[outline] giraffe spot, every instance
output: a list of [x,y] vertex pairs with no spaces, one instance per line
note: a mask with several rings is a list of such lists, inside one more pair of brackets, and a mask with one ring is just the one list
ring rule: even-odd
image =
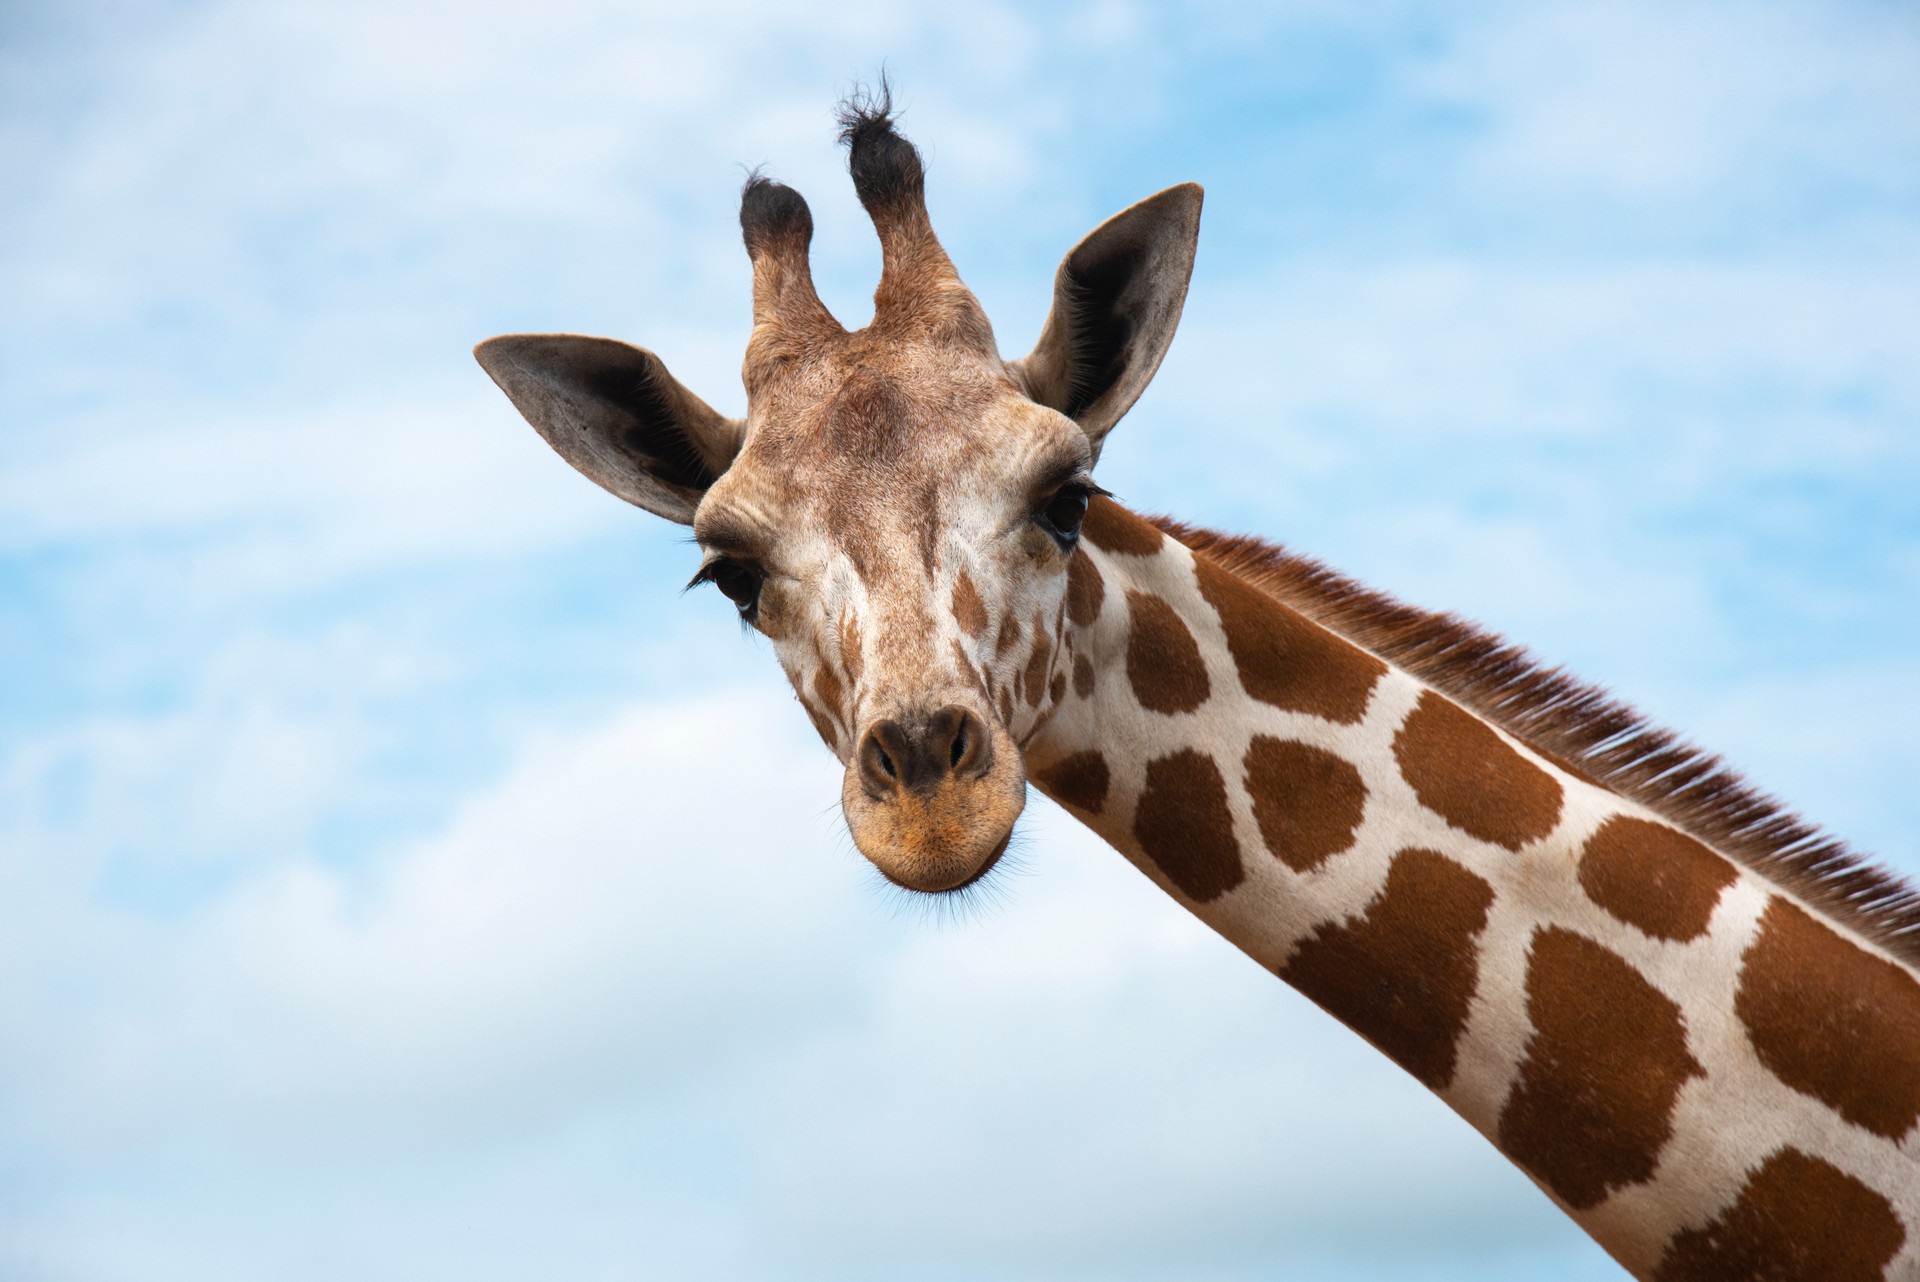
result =
[[1194,557],[1199,590],[1216,611],[1243,686],[1249,696],[1280,708],[1350,724],[1362,719],[1373,686],[1386,669],[1382,662],[1235,576],[1205,556]]
[[840,625],[840,640],[842,659],[850,683],[857,684],[863,670],[864,658],[861,646],[861,636],[856,616],[849,610],[843,612]]
[[1498,1128],[1500,1147],[1575,1210],[1595,1206],[1616,1189],[1649,1179],[1672,1132],[1672,1112],[1682,1085],[1704,1071],[1689,1053],[1680,1009],[1621,958],[1588,938],[1554,926],[1534,931],[1525,984],[1531,1031],[1517,1081],[1502,1110]]
[[1051,702],[1057,705],[1064,699],[1067,688],[1067,677],[1065,671],[1055,671],[1050,686],[1049,693]]
[[1130,619],[1126,663],[1130,681],[1139,704],[1152,711],[1173,714],[1192,711],[1206,701],[1210,693],[1209,679],[1197,642],[1176,611],[1159,597],[1129,589],[1127,599]]
[[1003,686],[999,692],[998,705],[1001,719],[1004,725],[1011,726],[1014,710],[1012,695],[1010,689]]
[[1090,660],[1084,655],[1076,655],[1073,666],[1073,687],[1076,694],[1083,699],[1092,695],[1096,685],[1094,669]]
[[1020,639],[1022,629],[1018,618],[1009,613],[1004,619],[995,644],[995,657],[1000,658],[1010,652]]
[[1039,707],[1046,690],[1049,663],[1052,655],[1052,640],[1041,627],[1041,620],[1036,615],[1035,624],[1035,645],[1026,667],[1025,678],[1026,699],[1030,706]]
[[1734,1005],[1760,1061],[1783,1083],[1826,1104],[1850,1122],[1893,1140],[1909,1132],[1920,1113],[1920,983],[1899,967],[1856,946],[1783,897],[1775,897],[1762,919],[1760,932],[1746,955]]
[[1205,903],[1233,889],[1244,880],[1244,872],[1233,828],[1224,779],[1211,757],[1189,748],[1149,761],[1133,825],[1136,841],[1164,875],[1190,900]]
[[1402,773],[1422,805],[1467,834],[1514,850],[1549,833],[1557,825],[1562,799],[1561,787],[1550,775],[1509,746],[1494,730],[1446,699],[1430,691],[1424,694],[1393,740],[1393,751]]
[[952,615],[957,623],[968,636],[978,639],[984,636],[989,627],[989,617],[984,604],[968,572],[964,568],[959,571],[952,591],[951,606]]
[[824,661],[819,661],[816,666],[813,684],[814,694],[824,708],[830,713],[844,721],[850,719],[846,717],[843,703],[845,691],[839,678]]
[[1104,601],[1105,591],[1102,576],[1090,557],[1076,554],[1069,562],[1066,602],[1069,617],[1075,626],[1086,627],[1097,619]]
[[803,694],[797,695],[816,732],[828,748],[837,752],[837,733],[831,721],[816,705]]
[[1649,935],[1672,941],[1686,941],[1704,934],[1722,892],[1738,878],[1735,868],[1700,842],[1664,825],[1628,816],[1618,816],[1606,822],[1587,840],[1577,874],[1588,896],[1611,915]]
[[1061,802],[1092,814],[1098,814],[1102,811],[1110,783],[1109,769],[1102,754],[1095,749],[1072,754],[1047,767],[1036,770],[1034,779],[1046,793]]
[[985,681],[978,669],[973,663],[961,643],[956,638],[951,640],[952,650],[959,674],[983,696],[990,699],[990,695]]
[[1165,537],[1157,527],[1128,511],[1105,496],[1096,495],[1091,500],[1081,528],[1084,537],[1096,547],[1108,552],[1136,555],[1150,555],[1159,551]]
[[1763,1279],[1767,1282],[1880,1282],[1886,1266],[1905,1243],[1906,1231],[1888,1199],[1829,1163],[1788,1146],[1773,1153],[1746,1182],[1732,1206],[1704,1227],[1675,1234],[1653,1275],[1655,1282],[1723,1282],[1727,1279]]
[[1457,1041],[1465,1026],[1478,975],[1477,937],[1485,925],[1494,894],[1487,881],[1434,851],[1414,848],[1396,854],[1383,889],[1367,906],[1363,916],[1344,924],[1322,925],[1303,943],[1278,974],[1433,1090],[1444,1088],[1454,1073]]
[[1257,822],[1268,851],[1298,872],[1307,872],[1351,845],[1362,818],[1367,791],[1356,767],[1329,751],[1298,742],[1261,735],[1253,738],[1244,759],[1246,785]]

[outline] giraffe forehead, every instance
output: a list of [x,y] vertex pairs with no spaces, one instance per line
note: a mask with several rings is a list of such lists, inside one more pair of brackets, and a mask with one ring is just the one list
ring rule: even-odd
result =
[[975,451],[1027,403],[1001,362],[924,345],[875,342],[864,331],[784,364],[778,376],[758,379],[749,393],[749,452],[802,472],[851,464],[860,469],[891,461],[912,462]]
[[933,593],[944,601],[957,568],[973,566],[972,586],[982,609],[997,611],[1017,585],[1002,580],[999,571],[1031,562],[1036,544],[1021,539],[1025,518],[1046,487],[1088,467],[1090,447],[1075,423],[1029,402],[955,397],[937,411],[945,419],[964,420],[965,441],[938,423],[924,429],[904,418],[887,391],[868,395],[855,389],[852,403],[809,415],[771,416],[753,432],[733,466],[712,486],[694,522],[698,541],[716,550],[751,556],[796,579],[811,580],[830,564],[846,563],[871,593],[884,597]]

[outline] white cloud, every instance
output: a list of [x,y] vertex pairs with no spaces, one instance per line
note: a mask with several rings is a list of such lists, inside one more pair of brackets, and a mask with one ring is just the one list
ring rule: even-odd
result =
[[[823,906],[852,904],[829,820],[806,823],[837,784],[825,754],[797,755],[792,731],[737,697],[634,712],[577,741],[533,745],[493,793],[463,806],[440,836],[377,860],[359,872],[331,870],[293,852],[249,873],[208,905],[172,919],[113,923],[114,911],[82,902],[61,907],[97,921],[81,937],[121,932],[141,942],[91,960],[56,956],[61,968],[92,968],[103,1001],[39,1011],[57,1075],[38,1084],[40,1124],[95,1137],[157,1132],[300,1143],[374,1143],[382,1133],[449,1126],[468,1134],[562,1102],[575,1109],[610,1083],[693,1072],[749,1028],[757,1038],[809,1017],[809,1003],[833,989],[820,972],[844,972],[855,932],[814,933]],[[784,838],[769,842],[767,821],[777,814]]]
[[[1541,1198],[1426,1094],[1225,945],[1057,811],[1029,828],[1029,871],[986,919],[935,930],[892,924],[837,834],[835,767],[785,700],[763,690],[628,711],[589,733],[533,744],[496,785],[459,807],[442,831],[347,874],[287,855],[188,916],[142,921],[70,897],[50,905],[62,917],[17,957],[6,1005],[13,1034],[43,1048],[33,1064],[11,1066],[12,1132],[49,1166],[128,1171],[181,1161],[285,1216],[284,1197],[335,1198],[362,1163],[390,1164],[428,1180],[445,1163],[493,1169],[477,1206],[518,1189],[527,1233],[544,1241],[568,1194],[524,1187],[507,1154],[543,1151],[602,1118],[637,1145],[619,1178],[644,1211],[680,1154],[755,1138],[733,1159],[740,1183],[705,1206],[735,1222],[749,1272],[787,1260],[832,1275],[913,1267],[931,1236],[956,1266],[1189,1275],[1174,1258],[1195,1249],[1229,1273],[1275,1260],[1447,1250],[1490,1259],[1573,1241]],[[163,1259],[258,1251],[244,1227],[181,1195],[95,1203],[84,1188],[49,1198],[56,1211]],[[634,1265],[690,1250],[687,1224],[618,1249]],[[1405,1233],[1382,1246],[1352,1207],[1392,1203]],[[628,1211],[616,1200],[592,1210],[589,1236]],[[51,1258],[79,1267],[89,1253],[50,1241]],[[45,915],[49,904],[13,900],[11,913]],[[408,1250],[424,1241],[380,1216]],[[506,1233],[510,1257],[532,1239]]]

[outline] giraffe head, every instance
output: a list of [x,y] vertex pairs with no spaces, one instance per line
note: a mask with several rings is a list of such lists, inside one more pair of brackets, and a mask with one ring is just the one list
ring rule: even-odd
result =
[[929,893],[960,889],[986,873],[1005,849],[1026,797],[1023,747],[1063,697],[1071,662],[1065,637],[1069,578],[1103,440],[1155,372],[1177,325],[1193,263],[1202,193],[1194,184],[1171,188],[1120,213],[1089,234],[1060,264],[1051,314],[1033,352],[1013,362],[1001,359],[990,324],[936,238],[926,209],[920,155],[897,131],[886,100],[842,109],[854,187],[878,230],[884,261],[871,324],[849,333],[815,295],[808,262],[812,215],[796,191],[755,175],[745,186],[739,219],[753,267],[753,327],[743,363],[747,416],[728,419],[678,383],[654,354],[612,340],[568,335],[503,335],[476,348],[478,361],[554,449],[593,481],[631,503],[692,528],[703,559],[694,581],[713,584],[772,645],[815,729],[845,765],[842,806],[857,847],[896,885]]

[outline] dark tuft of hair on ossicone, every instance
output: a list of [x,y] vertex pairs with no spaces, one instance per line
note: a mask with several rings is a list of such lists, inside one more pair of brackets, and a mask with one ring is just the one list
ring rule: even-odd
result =
[[750,173],[742,189],[740,218],[743,239],[750,256],[774,244],[794,244],[803,249],[809,244],[813,233],[811,213],[806,201],[797,191],[765,176],[757,169]]
[[841,143],[849,148],[848,165],[858,195],[867,212],[876,219],[905,210],[924,208],[924,170],[918,149],[895,129],[896,113],[888,80],[883,71],[877,90],[858,86],[840,104],[836,112]]

